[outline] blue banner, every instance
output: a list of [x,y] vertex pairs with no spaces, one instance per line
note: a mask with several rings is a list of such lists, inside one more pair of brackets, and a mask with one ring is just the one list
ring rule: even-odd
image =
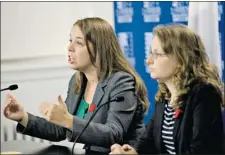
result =
[[[147,87],[148,91],[148,97],[151,103],[148,113],[145,118],[145,124],[151,118],[154,111],[155,105],[155,101],[154,97],[156,93],[157,89],[157,84],[156,80],[151,79],[145,60],[148,56],[150,48],[150,43],[153,36],[152,33],[153,27],[159,24],[177,23],[188,24],[188,10],[189,2],[146,2],[119,2],[114,2],[114,15],[115,31],[117,35],[121,47],[128,59],[132,65],[143,79]],[[225,40],[224,39],[224,2],[218,2],[219,6],[219,20],[220,40],[222,55],[222,65],[223,75],[222,77],[224,81],[224,44]]]

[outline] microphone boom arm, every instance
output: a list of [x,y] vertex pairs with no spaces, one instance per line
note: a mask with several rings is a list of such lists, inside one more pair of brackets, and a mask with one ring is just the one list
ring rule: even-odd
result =
[[90,118],[85,126],[79,135],[75,138],[74,143],[72,149],[72,155],[73,155],[74,149],[76,143],[79,139],[90,123],[91,121],[94,117],[98,111],[100,108],[101,110],[101,107],[105,105],[110,103],[111,102],[116,101],[120,102],[124,100],[124,97],[120,96],[121,97],[118,97],[103,104],[99,106],[92,116]]

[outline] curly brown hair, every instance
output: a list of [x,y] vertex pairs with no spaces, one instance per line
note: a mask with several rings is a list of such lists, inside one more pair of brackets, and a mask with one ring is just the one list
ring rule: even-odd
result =
[[[219,75],[219,73],[215,65],[211,64],[207,55],[205,48],[201,39],[196,33],[186,26],[181,24],[172,24],[168,25],[160,25],[155,27],[153,31],[154,36],[158,37],[161,43],[162,48],[166,54],[175,56],[178,62],[178,67],[175,73],[172,78],[172,82],[173,82],[177,90],[177,97],[172,104],[172,108],[176,109],[180,108],[182,104],[182,99],[181,101],[182,96],[188,93],[190,89],[190,84],[197,79],[207,84],[211,84],[217,89],[220,94],[219,95],[221,99],[221,106],[225,106],[224,104],[224,100],[223,96],[224,86]],[[167,87],[164,83],[159,83],[158,87],[159,87],[158,91],[155,96],[156,102],[161,102],[165,99],[170,100],[171,94]]]

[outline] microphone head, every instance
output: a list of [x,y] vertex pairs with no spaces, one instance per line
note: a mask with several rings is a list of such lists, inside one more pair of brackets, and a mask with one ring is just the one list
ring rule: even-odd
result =
[[122,96],[120,96],[116,98],[116,101],[119,102],[124,101],[124,97]]
[[18,85],[16,84],[9,86],[9,90],[14,90],[18,89]]

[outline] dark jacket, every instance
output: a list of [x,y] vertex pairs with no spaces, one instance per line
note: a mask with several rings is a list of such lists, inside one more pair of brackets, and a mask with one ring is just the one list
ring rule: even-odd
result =
[[[223,138],[223,127],[221,109],[220,105],[221,101],[219,95],[218,90],[211,85],[198,81],[193,83],[190,87],[190,91],[183,97],[183,105],[181,108],[183,111],[175,120],[173,135],[175,143],[176,154],[222,154],[222,147],[224,147]],[[156,105],[155,113],[153,119],[150,120],[148,124],[146,133],[142,137],[134,146],[139,153],[155,154],[162,153],[166,153],[165,148],[162,142],[161,134],[162,130],[162,124],[164,112],[165,105],[165,101]]]
[[[136,141],[136,137],[145,131],[143,120],[143,110],[142,105],[138,103],[137,98],[135,94],[135,81],[133,77],[129,74],[124,72],[117,72],[103,81],[98,83],[94,96],[92,104],[96,104],[97,107],[122,95],[125,99],[121,102],[112,102],[109,104],[102,107],[95,116],[78,141],[85,144],[85,149],[90,152],[95,151],[103,153],[107,153],[110,152],[110,146],[115,143],[121,144],[126,143],[132,144]],[[65,128],[54,124],[49,122],[42,118],[29,114],[29,120],[26,128],[19,124],[17,127],[17,131],[32,136],[53,141],[59,141],[63,140],[67,138],[69,141],[73,142],[76,137],[80,134],[87,122],[93,114],[97,109],[96,107],[95,110],[88,113],[84,120],[77,117],[73,117],[73,129],[71,130]],[[74,94],[75,82],[75,75],[70,79],[69,87],[66,102],[69,113],[75,115],[79,106],[83,93],[85,89],[85,84],[81,89],[81,94]]]

